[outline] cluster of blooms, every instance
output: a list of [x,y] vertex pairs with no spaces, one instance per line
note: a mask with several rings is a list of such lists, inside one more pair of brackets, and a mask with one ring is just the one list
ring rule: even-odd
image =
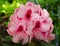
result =
[[9,22],[7,31],[8,33],[9,34],[13,37],[12,40],[14,43],[19,43],[17,42],[22,41],[22,44],[26,44],[28,42],[32,42],[30,41],[34,38],[40,40],[42,40],[48,42],[54,39],[55,37],[54,33],[53,35],[52,33],[53,27],[52,20],[49,16],[49,14],[46,9],[43,9],[39,6],[41,5],[37,5],[31,2],[27,2],[25,5],[21,4],[20,7],[15,10],[13,15],[10,16],[10,21]]

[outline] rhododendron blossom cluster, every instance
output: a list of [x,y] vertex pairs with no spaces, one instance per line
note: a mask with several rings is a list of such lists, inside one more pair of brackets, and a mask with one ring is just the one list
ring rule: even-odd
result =
[[49,14],[46,9],[42,9],[39,4],[37,5],[31,2],[27,2],[25,5],[21,4],[20,7],[15,10],[13,15],[10,16],[10,20],[8,24],[8,29],[7,30],[8,34],[9,34],[13,37],[12,40],[14,43],[18,43],[20,40],[22,43],[23,44],[27,44],[25,43],[32,42],[30,41],[34,38],[38,40],[42,40],[48,42],[54,39],[55,37],[54,33],[53,35],[52,33],[53,27],[52,20],[49,16]]

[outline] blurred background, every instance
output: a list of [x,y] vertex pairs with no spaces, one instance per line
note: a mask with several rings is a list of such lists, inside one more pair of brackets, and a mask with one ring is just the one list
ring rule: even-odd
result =
[[[0,0],[0,46],[60,46],[60,0]],[[18,43],[16,44],[11,41],[11,36],[9,36],[6,30],[7,30],[7,26],[9,19],[10,15],[12,15],[15,9],[19,7],[20,4],[24,4],[28,1],[31,1],[37,4],[40,4],[42,8],[48,9],[47,10],[50,14],[51,19],[52,18],[54,26],[54,28],[53,32],[56,36],[55,40],[51,41],[49,44],[42,41],[38,41],[34,40],[33,41],[31,44],[21,45],[21,43]]]

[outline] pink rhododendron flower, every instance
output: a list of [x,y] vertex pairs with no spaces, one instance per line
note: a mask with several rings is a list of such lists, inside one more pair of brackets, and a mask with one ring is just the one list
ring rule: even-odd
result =
[[39,40],[42,40],[48,42],[54,39],[55,37],[54,33],[53,35],[52,33],[53,27],[52,20],[49,16],[49,14],[46,9],[43,9],[39,6],[41,5],[37,5],[31,2],[27,2],[26,5],[21,4],[20,7],[15,10],[13,15],[10,16],[10,20],[8,24],[8,29],[7,30],[8,34],[9,34],[13,37],[12,40],[13,42],[18,43],[20,41],[22,41],[22,44],[26,44],[27,42],[31,42],[32,39],[35,38]]

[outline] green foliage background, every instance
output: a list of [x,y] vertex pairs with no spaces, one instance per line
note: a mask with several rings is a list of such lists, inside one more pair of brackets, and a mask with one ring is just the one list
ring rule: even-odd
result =
[[50,43],[46,43],[42,41],[37,41],[39,40],[35,41],[37,40],[33,40],[33,42],[29,44],[29,43],[25,45],[23,45],[20,43],[18,43],[16,44],[11,41],[11,38],[6,31],[7,30],[7,26],[9,19],[10,15],[13,14],[14,10],[15,9],[20,6],[18,5],[21,4],[25,4],[28,0],[0,0],[0,46],[60,46],[59,42],[60,44],[60,36],[59,38],[60,34],[60,0],[29,0],[30,1],[31,1],[37,4],[38,3],[42,6],[40,7],[47,9],[50,14],[50,15],[53,20],[54,28],[53,32],[56,36],[55,40],[51,41]]

